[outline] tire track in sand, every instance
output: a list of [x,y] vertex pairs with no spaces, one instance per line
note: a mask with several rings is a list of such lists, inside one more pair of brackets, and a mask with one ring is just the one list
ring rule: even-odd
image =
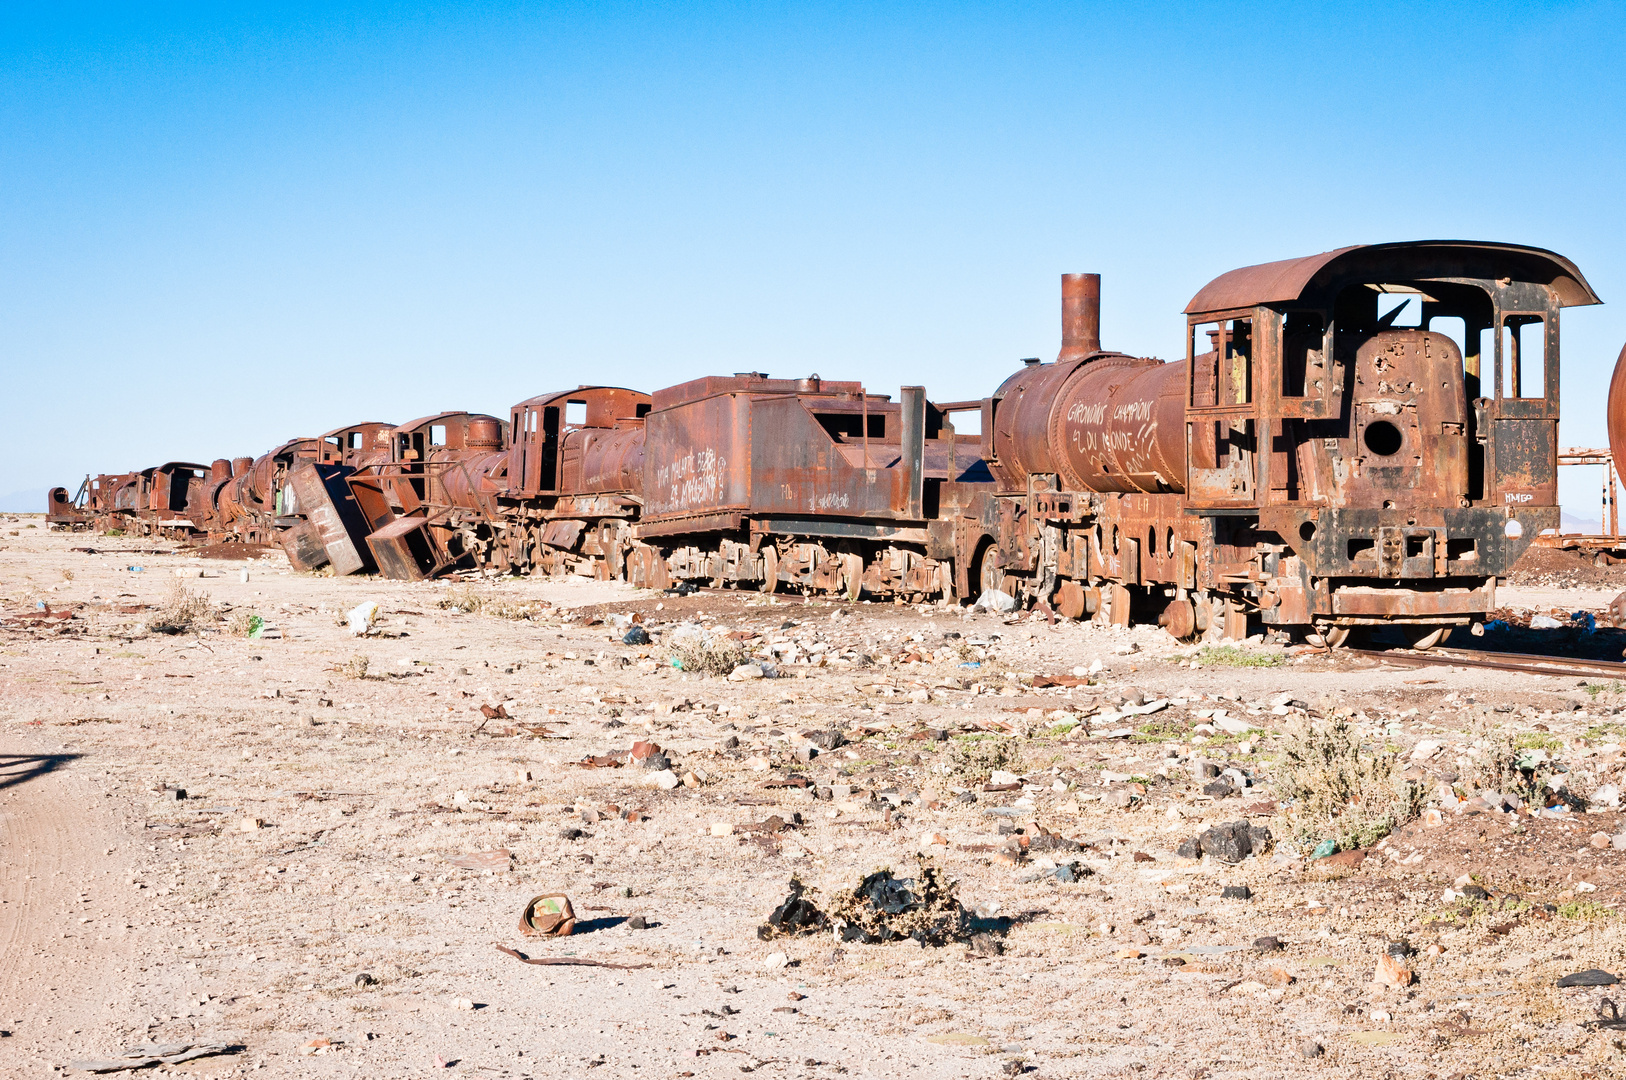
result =
[[106,1052],[143,1039],[149,1017],[145,1010],[137,1011],[130,988],[150,936],[135,913],[134,889],[127,882],[138,845],[118,822],[111,802],[83,776],[85,760],[69,752],[44,750],[37,741],[8,734],[0,740],[0,1029],[11,1033],[0,1040],[0,1057],[45,1068],[46,1063],[63,1064],[75,1057],[104,1057]]

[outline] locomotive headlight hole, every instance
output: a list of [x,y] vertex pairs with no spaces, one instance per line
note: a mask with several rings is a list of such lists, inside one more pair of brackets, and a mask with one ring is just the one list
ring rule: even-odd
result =
[[1363,434],[1363,441],[1367,449],[1376,456],[1386,457],[1394,455],[1401,449],[1404,440],[1399,429],[1393,424],[1384,420],[1378,420],[1367,425]]

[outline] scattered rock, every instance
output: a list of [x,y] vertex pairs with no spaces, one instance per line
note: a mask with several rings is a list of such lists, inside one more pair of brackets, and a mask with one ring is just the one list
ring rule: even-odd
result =
[[1223,888],[1220,899],[1248,900],[1252,898],[1251,888],[1244,883],[1239,885],[1228,885]]
[[1593,968],[1566,975],[1558,980],[1556,984],[1558,988],[1581,987],[1597,987],[1615,985],[1620,981],[1615,975],[1601,969]]
[[1367,850],[1356,848],[1324,856],[1316,861],[1316,866],[1329,867],[1338,867],[1352,869],[1360,867],[1367,856]]
[[1413,979],[1413,973],[1405,964],[1401,958],[1385,953],[1378,958],[1373,980],[1376,985],[1398,989],[1408,987]]
[[1239,863],[1252,854],[1267,850],[1272,840],[1268,827],[1250,825],[1249,821],[1243,820],[1211,827],[1198,836],[1182,843],[1176,851],[1181,857],[1192,858],[1208,855],[1227,863]]

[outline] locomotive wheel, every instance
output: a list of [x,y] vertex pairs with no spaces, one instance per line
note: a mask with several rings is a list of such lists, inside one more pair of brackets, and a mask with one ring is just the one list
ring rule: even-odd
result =
[[993,544],[989,542],[979,553],[977,565],[977,579],[979,586],[979,594],[989,591],[1005,592],[1006,575],[1000,563],[1000,556]]
[[862,589],[862,582],[864,567],[863,557],[857,554],[847,553],[840,556],[843,568],[843,585],[846,596],[849,601],[856,601]]
[[778,585],[778,560],[777,548],[770,542],[763,550],[763,577],[760,590],[765,593],[773,593],[777,591]]
[[1319,628],[1310,634],[1308,638],[1312,644],[1318,644],[1329,649],[1336,649],[1344,646],[1351,636],[1353,628],[1346,626],[1329,626]]
[[1418,651],[1426,651],[1438,645],[1449,633],[1451,627],[1418,627],[1409,629],[1408,633],[1411,643],[1411,649]]
[[1069,579],[1062,582],[1057,592],[1056,611],[1065,618],[1076,620],[1081,618],[1086,610],[1086,600],[1084,588],[1077,582]]
[[1171,602],[1160,615],[1158,621],[1165,630],[1178,639],[1184,640],[1190,638],[1195,632],[1195,613],[1189,601],[1177,599]]

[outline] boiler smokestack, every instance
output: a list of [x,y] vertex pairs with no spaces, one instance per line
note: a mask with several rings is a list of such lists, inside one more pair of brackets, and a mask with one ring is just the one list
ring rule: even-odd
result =
[[1063,274],[1062,279],[1062,342],[1057,361],[1063,362],[1082,358],[1100,350],[1100,274]]

